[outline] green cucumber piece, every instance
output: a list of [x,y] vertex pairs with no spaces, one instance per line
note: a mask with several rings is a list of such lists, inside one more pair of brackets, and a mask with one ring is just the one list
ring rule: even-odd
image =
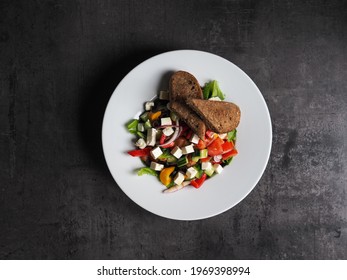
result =
[[146,129],[148,129],[152,127],[152,126],[149,119],[146,121],[145,120],[144,127]]
[[205,170],[203,171],[210,177],[213,175],[214,171],[213,167]]
[[206,149],[202,149],[204,150],[200,150],[200,158],[207,158],[208,156],[208,150]]
[[199,161],[200,157],[201,156],[192,156],[192,161],[197,162]]
[[195,177],[199,179],[200,179],[203,173],[203,171],[199,165],[194,165],[196,166],[193,166],[197,171],[198,172]]
[[177,167],[181,167],[187,165],[189,161],[188,160],[187,156],[186,156],[179,158],[177,161]]
[[145,123],[148,119],[148,112],[144,112],[144,113],[140,115],[141,121],[142,119]]

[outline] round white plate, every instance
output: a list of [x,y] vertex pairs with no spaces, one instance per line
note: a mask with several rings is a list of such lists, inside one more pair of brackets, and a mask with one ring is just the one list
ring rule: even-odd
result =
[[[146,210],[163,217],[180,220],[194,220],[207,218],[221,213],[233,207],[248,195],[260,179],[266,167],[270,153],[272,141],[272,132],[270,115],[262,94],[254,83],[242,70],[232,63],[216,55],[205,52],[192,50],[179,50],[165,53],[153,57],[136,66],[118,85],[110,99],[104,117],[102,131],[102,140],[104,153],[107,164],[114,179],[127,196]],[[133,118],[137,118],[142,111],[144,102],[152,99],[159,91],[168,89],[168,81],[170,74],[178,70],[184,70],[193,74],[202,85],[211,80],[217,80],[228,101],[233,102],[241,108],[241,119],[237,135],[237,147],[239,154],[235,157],[230,165],[225,167],[222,173],[207,180],[199,190],[189,186],[175,193],[163,194],[164,187],[157,178],[149,175],[138,176],[135,170],[143,166],[139,158],[132,157],[126,152],[135,148],[132,142],[134,136],[127,131],[125,124]]]

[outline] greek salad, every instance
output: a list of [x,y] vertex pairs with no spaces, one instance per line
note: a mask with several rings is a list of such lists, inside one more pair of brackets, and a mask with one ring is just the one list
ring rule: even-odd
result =
[[[153,100],[147,101],[144,105],[144,110],[138,118],[130,120],[126,125],[128,131],[135,136],[134,142],[135,146],[133,150],[126,152],[131,156],[140,158],[145,166],[137,170],[137,175],[152,175],[158,177],[159,181],[166,187],[164,192],[169,193],[179,190],[186,186],[190,185],[197,189],[201,187],[207,179],[221,173],[227,165],[229,165],[238,152],[235,146],[237,133],[236,129],[227,133],[219,134],[209,130],[206,131],[205,139],[201,139],[181,120],[172,112],[168,109],[169,95],[169,91],[160,91],[157,97]],[[219,88],[217,81],[211,81],[203,87],[203,99],[222,100],[226,97]]]

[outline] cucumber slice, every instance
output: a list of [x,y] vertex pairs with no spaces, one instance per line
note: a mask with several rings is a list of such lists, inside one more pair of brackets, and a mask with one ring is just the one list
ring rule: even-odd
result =
[[187,165],[189,161],[188,160],[187,156],[186,156],[179,158],[177,161],[177,166],[180,167]]
[[152,127],[152,126],[149,119],[144,123],[144,128],[147,129]]
[[192,161],[197,162],[199,161],[200,157],[201,156],[192,156]]
[[200,150],[200,158],[207,158],[208,156],[208,150],[206,149],[202,149],[204,150]]
[[141,116],[140,114],[141,121],[142,119],[145,123],[148,119],[148,112],[144,112]]
[[200,179],[203,173],[203,171],[199,165],[194,165],[196,166],[193,166],[197,171],[198,172],[195,177],[199,179]]
[[210,168],[203,171],[210,177],[213,175],[214,171],[214,169],[212,168]]

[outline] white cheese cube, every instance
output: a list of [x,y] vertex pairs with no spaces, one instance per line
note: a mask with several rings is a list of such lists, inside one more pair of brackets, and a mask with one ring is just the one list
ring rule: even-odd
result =
[[138,123],[137,130],[141,132],[144,132],[145,128],[144,129],[144,124],[142,123]]
[[186,146],[182,148],[182,153],[185,154],[193,153],[194,152],[194,148],[193,144]]
[[174,183],[177,185],[179,185],[184,181],[185,177],[183,173],[179,172],[178,172],[174,178]]
[[162,126],[167,125],[172,125],[172,121],[170,117],[164,117],[166,118],[161,118],[161,124]]
[[150,111],[153,106],[154,106],[154,102],[153,101],[149,101],[145,103],[145,109],[146,111]]
[[186,174],[187,178],[190,179],[194,178],[196,176],[197,172],[197,170],[193,167],[191,167],[187,169]]
[[198,144],[200,139],[198,136],[199,135],[193,134],[190,140],[190,142],[195,143],[193,144]]
[[219,164],[215,164],[214,163],[213,168],[217,174],[219,174],[223,171],[223,167]]
[[141,149],[143,149],[147,146],[146,142],[143,138],[139,138],[136,142],[135,145]]
[[157,147],[153,149],[150,151],[150,153],[154,159],[157,159],[161,154],[162,156],[162,149],[161,151],[160,147]]
[[177,158],[178,160],[182,155],[182,150],[177,146],[171,150],[171,154]]
[[169,92],[167,91],[160,91],[159,94],[159,99],[162,100],[169,100]]
[[173,134],[174,132],[173,128],[171,127],[167,127],[163,129],[163,133],[165,136],[169,136]]
[[150,146],[155,146],[156,142],[156,138],[157,130],[153,128],[149,128],[148,130],[147,128],[147,145]]
[[162,164],[157,163],[153,161],[152,161],[150,165],[150,168],[157,171],[161,171],[164,167],[164,165]]
[[212,97],[210,98],[209,99],[209,100],[216,101],[220,101],[222,100],[218,97]]
[[202,162],[201,167],[202,170],[207,170],[212,168],[212,166],[211,162]]

